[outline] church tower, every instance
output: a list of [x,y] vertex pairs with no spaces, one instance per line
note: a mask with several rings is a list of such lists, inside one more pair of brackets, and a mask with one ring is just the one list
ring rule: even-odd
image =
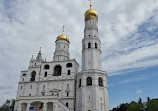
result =
[[77,74],[76,94],[76,111],[109,111],[108,91],[107,86],[107,75],[105,71],[102,71],[101,64],[101,42],[98,35],[98,14],[96,10],[92,9],[92,3],[90,6],[90,9],[86,11],[84,16],[85,18],[85,22],[84,37],[82,41],[82,71]]

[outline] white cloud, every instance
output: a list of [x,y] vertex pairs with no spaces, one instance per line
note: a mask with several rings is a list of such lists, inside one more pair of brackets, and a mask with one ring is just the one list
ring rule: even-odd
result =
[[138,94],[142,94],[144,92],[142,90],[138,90],[136,91]]
[[[84,28],[84,12],[89,8],[88,1],[83,0],[79,1],[69,0],[62,1],[56,0],[0,0],[0,65],[0,78],[0,86],[9,86],[13,84],[14,88],[9,90],[5,88],[5,91],[10,91],[10,93],[4,95],[7,97],[15,97],[16,93],[17,84],[21,70],[26,69],[29,64],[29,61],[32,55],[36,56],[40,46],[42,49],[43,57],[48,60],[52,60],[53,56],[54,48],[55,44],[54,42],[57,36],[61,34],[61,30],[62,25],[66,25],[66,30],[65,34],[70,38],[70,50],[71,58],[76,58],[81,66],[81,45],[83,36]],[[101,0],[97,1],[94,1],[93,6],[99,13],[99,27],[100,37],[102,41],[102,49],[103,65],[103,69],[107,71],[109,75],[117,74],[122,71],[132,69],[139,69],[148,67],[158,65],[158,53],[157,46],[158,48],[157,39],[153,39],[149,36],[144,36],[144,38],[140,40],[141,33],[138,32],[138,27],[146,21],[155,14],[154,10],[158,8],[158,0],[108,0]],[[150,23],[157,24],[158,19],[156,16]],[[149,30],[153,30],[152,26],[147,29]],[[0,93],[2,96],[2,91]]]

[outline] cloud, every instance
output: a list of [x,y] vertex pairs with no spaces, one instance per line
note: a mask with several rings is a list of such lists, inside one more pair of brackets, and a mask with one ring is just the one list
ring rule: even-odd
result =
[[142,94],[144,92],[142,90],[138,90],[136,91],[138,94]]
[[[1,0],[0,3],[0,48],[0,87],[13,85],[14,88],[10,89],[3,89],[7,92],[8,91],[12,93],[6,94],[5,97],[15,97],[17,88],[17,83],[19,80],[20,71],[27,68],[32,55],[36,56],[40,47],[42,47],[42,56],[50,62],[53,58],[53,54],[55,47],[55,40],[57,36],[61,34],[63,25],[66,25],[65,33],[70,39],[70,50],[71,58],[76,58],[79,63],[81,68],[81,50],[84,28],[84,12],[89,8],[88,1],[85,2],[85,0],[77,1],[72,0],[70,1],[66,0],[62,2],[58,0],[13,0]],[[102,42],[102,54],[103,70],[107,71],[109,75],[121,74],[127,71],[145,68],[158,65],[157,35],[158,15],[156,10],[158,9],[158,0],[116,0],[118,1],[110,0],[100,0],[98,1],[94,1],[93,6],[99,13],[99,35]],[[7,98],[2,98],[4,99],[0,101],[3,101]]]

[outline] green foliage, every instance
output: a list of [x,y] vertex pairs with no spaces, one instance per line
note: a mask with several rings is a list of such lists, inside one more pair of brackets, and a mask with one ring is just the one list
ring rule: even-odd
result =
[[158,99],[154,99],[150,100],[147,104],[147,106],[146,111],[158,111]]
[[128,104],[129,103],[121,104],[116,108],[114,108],[110,111],[158,111],[158,99],[152,99],[150,100],[149,96],[147,99],[147,102],[142,102],[142,100],[140,97],[139,100],[140,101],[136,102],[132,101],[132,102]]
[[144,107],[142,104],[135,102],[131,102],[127,111],[143,111]]

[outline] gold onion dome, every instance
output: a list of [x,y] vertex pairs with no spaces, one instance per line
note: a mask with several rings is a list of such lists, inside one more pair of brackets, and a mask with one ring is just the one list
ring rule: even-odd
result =
[[85,20],[87,21],[88,20],[92,20],[90,19],[97,20],[98,19],[98,15],[97,11],[91,8],[90,9],[86,11],[84,17],[85,15]]
[[63,35],[59,35],[56,40],[65,40],[69,41],[69,39],[66,35],[62,34]]

